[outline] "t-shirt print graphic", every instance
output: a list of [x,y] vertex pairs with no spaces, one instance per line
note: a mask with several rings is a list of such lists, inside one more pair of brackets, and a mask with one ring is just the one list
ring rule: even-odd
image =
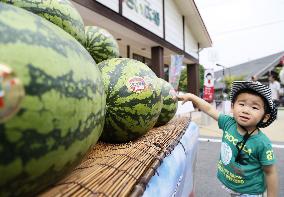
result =
[[229,164],[232,157],[232,151],[230,147],[227,143],[223,142],[222,141],[221,148],[221,159],[224,165],[228,165]]

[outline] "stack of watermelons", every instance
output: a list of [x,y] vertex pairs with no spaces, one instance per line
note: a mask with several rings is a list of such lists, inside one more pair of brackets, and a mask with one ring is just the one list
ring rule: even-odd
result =
[[52,184],[67,173],[77,164],[86,153],[97,141],[103,129],[105,113],[105,94],[101,74],[93,59],[88,52],[77,40],[84,43],[84,25],[80,16],[69,1],[65,0],[48,1],[14,0],[8,0],[9,5],[0,2],[0,196],[31,196]]
[[169,83],[157,77],[153,71],[146,65],[136,60],[125,58],[117,58],[119,54],[118,44],[112,35],[106,30],[100,27],[92,26],[85,27],[86,40],[85,46],[97,63],[101,71],[107,97],[106,102],[106,117],[104,130],[100,139],[105,142],[118,143],[128,142],[132,140],[135,140],[143,135],[148,131],[155,126],[160,126],[165,124],[172,119],[175,114],[177,107],[176,93]]
[[100,139],[106,142],[117,143],[128,142],[132,140],[135,140],[143,135],[148,131],[155,126],[160,126],[165,124],[172,119],[175,114],[177,107],[176,93],[169,83],[157,77],[153,71],[146,65],[136,60],[125,58],[114,58],[102,62],[98,64],[100,70],[101,70],[107,97],[106,102],[106,117],[104,130]]
[[0,0],[0,166],[0,196],[10,196],[33,195],[42,190],[64,176],[74,167],[94,144],[100,139],[106,142],[119,143],[135,140],[143,135],[153,127],[165,124],[174,116],[177,106],[176,94],[169,83],[157,77],[151,69],[141,62],[125,58],[118,58],[119,54],[118,44],[112,35],[105,29],[93,26],[84,27],[83,21],[80,15],[68,0]]

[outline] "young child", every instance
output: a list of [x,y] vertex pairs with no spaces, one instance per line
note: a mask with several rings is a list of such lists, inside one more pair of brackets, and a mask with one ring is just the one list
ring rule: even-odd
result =
[[275,165],[275,159],[272,148],[271,142],[268,138],[259,128],[264,128],[271,124],[276,118],[277,114],[277,110],[271,98],[271,90],[266,86],[259,82],[249,81],[235,81],[232,85],[231,95],[230,96],[232,104],[232,111],[233,117],[219,113],[214,107],[202,99],[190,93],[177,97],[184,102],[188,101],[192,101],[199,109],[218,121],[219,128],[223,130],[220,159],[217,166],[218,170],[217,176],[225,189],[230,192],[231,196],[262,197],[267,189],[267,197],[272,197],[277,196],[278,190],[278,180],[277,171]]

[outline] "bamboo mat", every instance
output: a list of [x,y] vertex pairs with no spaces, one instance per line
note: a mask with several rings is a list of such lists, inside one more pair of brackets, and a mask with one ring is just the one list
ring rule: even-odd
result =
[[183,135],[189,123],[189,117],[181,117],[172,119],[167,125],[151,129],[148,133],[136,141],[123,144],[108,144],[100,142],[95,145],[95,146],[76,169],[74,169],[69,175],[54,186],[40,195],[41,197],[60,196],[133,196],[141,196],[143,193],[148,182],[162,162],[163,158],[170,154],[176,145],[180,143],[180,139]]

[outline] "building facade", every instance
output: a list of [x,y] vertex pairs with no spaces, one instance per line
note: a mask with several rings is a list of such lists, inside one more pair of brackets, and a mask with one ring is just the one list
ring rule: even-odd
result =
[[219,100],[220,99],[222,98],[222,93],[225,91],[228,95],[230,90],[226,86],[224,82],[225,77],[234,78],[239,78],[239,80],[252,80],[252,77],[254,77],[259,81],[264,84],[268,85],[269,83],[268,77],[271,72],[279,73],[282,68],[284,64],[284,51],[282,51],[277,53],[246,62],[230,67],[223,67],[223,69],[218,71],[214,72],[215,81],[214,85],[215,91],[215,99]]
[[139,60],[146,64],[156,73],[158,77],[165,78],[165,71],[167,66],[170,65],[170,57],[175,54],[184,55],[183,64],[187,65],[188,83],[188,91],[197,94],[199,93],[199,51],[203,48],[211,47],[212,43],[209,35],[196,6],[193,0],[71,0],[80,13],[84,21],[85,25],[93,25],[101,27],[109,31],[115,37],[119,44],[120,56]]

